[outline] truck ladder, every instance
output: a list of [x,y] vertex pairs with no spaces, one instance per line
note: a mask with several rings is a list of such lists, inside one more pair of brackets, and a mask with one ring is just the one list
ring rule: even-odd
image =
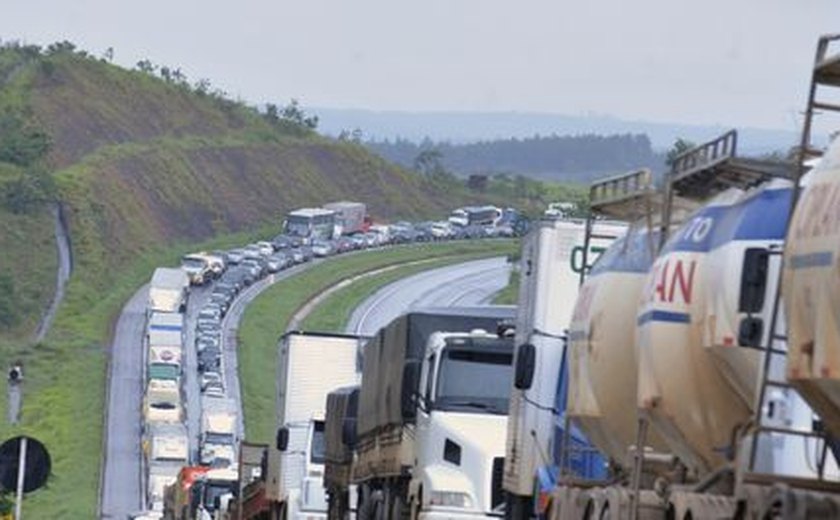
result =
[[[763,357],[758,395],[755,406],[747,472],[740,478],[742,483],[767,484],[783,482],[793,487],[840,491],[840,483],[825,480],[824,472],[828,449],[828,443],[824,432],[767,425],[764,420],[764,408],[769,388],[783,388],[795,391],[786,381],[774,380],[771,372],[773,356],[786,362],[787,354],[787,336],[778,332],[782,307],[782,282],[784,274],[784,258],[781,251],[771,251],[770,255],[778,255],[780,259],[777,289],[773,302],[772,316],[767,340],[761,348]],[[840,52],[829,55],[829,46],[840,41],[840,34],[822,36],[818,41],[808,98],[804,116],[800,145],[797,151],[797,162],[792,179],[794,184],[787,222],[788,227],[802,188],[801,179],[809,169],[808,160],[820,156],[824,153],[812,144],[814,116],[820,111],[840,113],[840,105],[818,100],[817,96],[821,93],[820,87],[835,87],[835,92],[840,92]],[[822,440],[820,459],[817,463],[817,479],[762,473],[756,471],[758,445],[762,434],[769,434]]]
[[796,175],[795,165],[790,162],[758,159],[737,156],[738,132],[733,129],[714,139],[682,153],[674,158],[666,179],[665,192],[660,231],[660,248],[665,244],[672,225],[676,224],[674,208],[681,206],[688,206],[692,203],[701,203],[730,188],[748,189],[763,183],[773,178],[784,178],[793,179]]
[[579,283],[582,285],[591,266],[589,255],[589,247],[593,238],[616,238],[611,236],[594,235],[594,227],[595,221],[603,218],[625,221],[631,223],[646,217],[650,228],[652,221],[652,215],[661,207],[661,197],[654,185],[652,172],[645,168],[595,181],[590,185],[589,196],[590,206],[587,218],[583,254],[583,260]]

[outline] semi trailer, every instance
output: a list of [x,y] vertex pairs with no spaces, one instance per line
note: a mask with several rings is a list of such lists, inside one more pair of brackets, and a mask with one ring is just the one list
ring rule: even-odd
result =
[[[343,518],[355,502],[357,518],[396,518],[410,514],[433,518],[480,518],[497,515],[503,505],[501,479],[509,388],[512,366],[512,336],[497,333],[510,330],[514,313],[512,307],[480,307],[475,308],[427,309],[413,311],[392,321],[365,344],[362,380],[353,404],[346,406],[328,406],[326,422],[327,460],[329,518]],[[334,455],[343,450],[352,450],[352,456],[346,451],[340,460]],[[356,405],[356,414],[347,414]]]
[[[539,489],[552,489],[553,482],[540,482],[538,469],[546,465],[557,450],[558,439],[562,437],[565,427],[562,422],[555,427],[558,414],[562,415],[565,405],[564,398],[555,406],[558,395],[565,394],[569,369],[565,347],[568,340],[567,330],[581,278],[595,259],[617,238],[626,232],[626,224],[613,221],[596,221],[591,240],[587,240],[587,221],[580,219],[546,219],[536,223],[523,241],[520,265],[520,287],[516,323],[516,355],[519,375],[512,385],[504,473],[504,487],[506,491],[508,515],[518,517],[529,514]],[[579,477],[596,478],[604,472],[602,460],[595,453],[579,460]],[[576,432],[573,437],[582,449],[589,445],[585,438]]]

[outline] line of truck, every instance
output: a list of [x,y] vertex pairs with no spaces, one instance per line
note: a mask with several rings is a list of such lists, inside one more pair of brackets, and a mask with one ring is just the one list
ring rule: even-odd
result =
[[[323,402],[311,404],[308,449],[289,448],[298,419],[288,422],[281,405],[276,442],[266,448],[266,472],[248,485],[256,488],[296,467],[289,489],[297,489],[311,509],[296,508],[292,492],[249,504],[245,495],[226,512],[228,518],[408,518],[689,519],[840,518],[840,391],[838,244],[840,235],[840,138],[823,153],[812,144],[811,121],[816,112],[840,112],[840,107],[819,99],[821,90],[840,86],[840,53],[828,53],[839,35],[820,38],[797,161],[777,161],[739,157],[734,131],[677,156],[659,187],[646,169],[598,181],[590,187],[591,217],[581,221],[563,217],[541,222],[524,241],[520,267],[521,284],[513,337],[497,315],[494,323],[470,324],[472,319],[488,319],[485,308],[458,315],[416,312],[399,318],[362,343],[360,381],[319,381],[318,398],[332,385]],[[324,469],[299,462],[322,460]],[[291,386],[280,399],[294,399]]]

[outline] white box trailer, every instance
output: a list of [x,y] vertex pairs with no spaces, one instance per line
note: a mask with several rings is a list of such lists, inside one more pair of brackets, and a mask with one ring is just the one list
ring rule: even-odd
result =
[[340,201],[339,202],[327,203],[323,207],[334,212],[336,216],[336,226],[340,234],[345,235],[361,232],[365,230],[365,219],[367,215],[366,204],[358,202]]
[[268,466],[266,480],[266,494],[275,509],[284,504],[289,519],[301,515],[325,515],[326,502],[323,484],[324,461],[323,457],[324,419],[327,394],[336,387],[357,384],[360,378],[360,337],[347,335],[294,332],[284,335],[281,340],[279,384],[279,418],[278,442],[269,448]]
[[147,310],[150,312],[160,311],[161,312],[183,312],[186,308],[189,284],[189,277],[181,268],[161,268],[155,269],[150,283]]
[[[565,339],[577,298],[584,258],[585,222],[577,219],[561,220],[540,220],[523,241],[520,273],[521,277],[516,324],[516,354],[518,358],[522,345],[534,345],[535,370],[530,388],[523,390],[512,388],[509,413],[506,455],[504,465],[504,488],[510,500],[508,509],[525,507],[532,499],[537,468],[545,463],[546,454],[554,453],[554,419],[553,412],[565,346]],[[595,222],[595,236],[590,243],[587,262],[589,266],[618,237],[626,233],[627,225],[619,222]]]

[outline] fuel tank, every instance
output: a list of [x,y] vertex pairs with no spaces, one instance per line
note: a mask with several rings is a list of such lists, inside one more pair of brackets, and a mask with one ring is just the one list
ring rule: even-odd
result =
[[693,476],[700,476],[732,458],[737,432],[750,421],[758,382],[760,351],[753,347],[760,347],[767,339],[781,255],[766,254],[782,247],[792,192],[790,182],[775,180],[746,191],[733,188],[719,194],[685,221],[684,225],[671,235],[646,277],[636,317],[636,343],[639,362],[638,407]]
[[784,306],[788,329],[788,354],[787,377],[823,420],[829,431],[836,436],[840,434],[840,253],[840,145],[840,139],[835,139],[820,162],[807,176],[807,187],[803,192],[793,214],[785,249],[785,263],[783,283]]
[[[637,359],[634,339],[638,301],[658,244],[658,236],[650,232],[643,222],[632,226],[626,234],[611,245],[593,267],[579,292],[569,331],[569,389],[567,411],[595,446],[615,463],[622,465],[628,463],[628,447],[635,445],[638,420],[636,401],[637,375]],[[663,441],[656,434],[649,436],[647,445],[658,452],[664,449]]]

